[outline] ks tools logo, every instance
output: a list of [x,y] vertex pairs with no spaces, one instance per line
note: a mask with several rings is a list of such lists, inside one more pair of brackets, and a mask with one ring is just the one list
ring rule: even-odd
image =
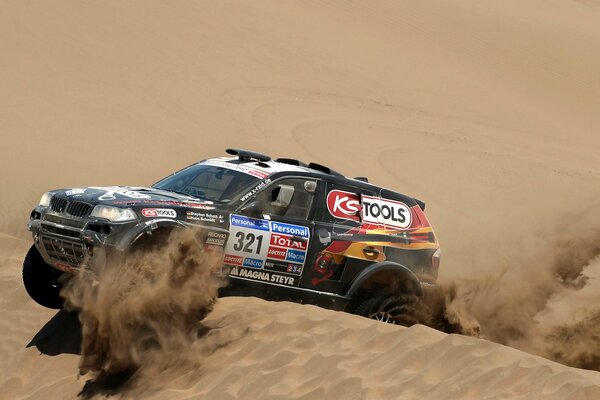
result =
[[361,208],[359,195],[353,193],[337,190],[331,190],[327,197],[327,207],[331,215],[340,219],[348,219],[358,221],[360,220],[360,216]]
[[142,215],[146,217],[152,218],[159,217],[176,218],[177,214],[175,210],[171,209],[151,208],[146,208],[142,210]]

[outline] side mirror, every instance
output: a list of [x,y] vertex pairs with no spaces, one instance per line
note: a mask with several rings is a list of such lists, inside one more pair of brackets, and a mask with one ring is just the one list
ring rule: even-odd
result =
[[304,189],[309,193],[314,194],[316,190],[317,186],[317,183],[314,181],[305,181],[304,184]]
[[281,184],[277,187],[278,191],[276,200],[271,203],[273,208],[277,214],[283,214],[290,204],[295,190],[293,186]]
[[319,240],[322,245],[326,245],[330,244],[332,240],[331,237],[331,233],[327,230],[324,228],[320,228],[318,231],[318,236]]
[[247,216],[254,218],[263,218],[263,214],[262,209],[260,206],[259,202],[255,201],[252,201],[240,209],[241,213]]

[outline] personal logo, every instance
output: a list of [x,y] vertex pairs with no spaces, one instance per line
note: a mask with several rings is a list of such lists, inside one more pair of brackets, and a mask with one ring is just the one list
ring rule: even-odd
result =
[[153,218],[161,217],[170,218],[176,218],[177,214],[175,210],[171,209],[157,208],[146,208],[142,210],[142,215],[146,217]]

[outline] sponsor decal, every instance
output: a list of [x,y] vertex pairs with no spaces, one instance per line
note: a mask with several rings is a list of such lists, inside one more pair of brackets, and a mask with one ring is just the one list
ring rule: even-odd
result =
[[54,264],[56,268],[64,272],[71,273],[75,273],[76,271],[76,269],[72,267],[73,266],[63,263],[56,263]]
[[141,212],[143,216],[150,218],[162,217],[169,218],[176,218],[177,214],[175,210],[171,209],[155,208],[144,208]]
[[306,250],[307,248],[308,241],[302,240],[292,240],[293,236],[278,234],[273,233],[271,236],[270,244],[276,246],[288,248],[293,248],[297,249]]
[[[212,203],[207,204],[201,203],[197,203],[179,202],[169,202],[171,203],[174,205],[178,205],[186,207],[201,209],[213,210],[217,207],[211,205]],[[170,203],[166,202],[164,203]]]
[[222,232],[219,232],[212,231],[208,232],[208,237],[212,238],[216,238],[225,240],[227,238],[227,234]]
[[243,266],[248,267],[254,268],[258,268],[258,269],[262,268],[263,261],[259,259],[256,259],[247,257],[247,258],[244,259]]
[[186,218],[189,220],[199,221],[206,222],[213,222],[211,223],[217,222],[218,219],[220,221],[218,222],[223,222],[223,216],[219,214],[210,213],[206,212],[188,211],[186,211]]
[[229,273],[230,276],[240,277],[255,280],[271,283],[289,286],[296,286],[299,282],[299,278],[294,276],[290,276],[278,274],[273,273],[269,271],[264,271],[250,270],[240,267],[233,267]]
[[208,237],[205,243],[207,244],[211,244],[219,246],[223,246],[225,242],[225,239],[214,238]]
[[252,229],[256,229],[265,231],[269,231],[269,221],[260,219],[250,218],[242,216],[236,215],[231,215],[231,225],[234,226],[244,227]]
[[302,265],[296,264],[290,264],[292,263],[288,264],[285,272],[295,274],[301,274],[302,270]]
[[255,193],[259,191],[270,183],[271,183],[271,179],[270,178],[266,178],[257,185],[251,190],[247,193],[240,197],[240,201],[244,202],[254,195]]
[[68,196],[75,195],[80,195],[84,193],[85,193],[86,189],[84,188],[74,188],[72,189],[68,190],[64,193]]
[[223,249],[223,247],[221,246],[210,244],[205,244],[204,247],[205,251],[213,252],[221,252]]
[[242,266],[258,269],[270,269],[278,272],[296,274],[301,274],[303,269],[310,237],[310,229],[305,226],[289,224],[262,219],[258,219],[237,215],[230,215],[230,229],[226,247],[226,255],[234,255],[243,259]]
[[274,274],[272,274],[271,277],[271,282],[274,283],[279,284],[283,284],[289,286],[295,286],[295,280],[298,278],[294,277],[286,276]]
[[336,218],[349,220],[360,221],[373,224],[389,226],[402,229],[410,227],[411,222],[411,215],[409,207],[402,202],[365,195],[362,196],[362,205],[361,198],[358,194],[337,190],[331,190],[327,197],[327,207],[330,214]]
[[392,226],[398,228],[408,228],[411,223],[411,213],[409,207],[404,203],[392,200],[384,199],[368,196],[363,196],[363,220],[366,222],[384,224],[387,226]]
[[128,205],[135,204],[146,204],[166,206],[173,206],[193,208],[197,209],[201,209],[214,210],[216,207],[212,205],[212,202],[202,203],[185,202],[162,200],[141,199],[137,199],[134,201],[130,200],[124,201],[114,201],[113,204],[124,204]]
[[301,275],[303,268],[303,264],[301,264],[284,260],[278,260],[270,258],[264,264],[264,269],[279,272],[292,274],[297,275]]
[[358,194],[337,190],[331,190],[327,197],[327,208],[331,215],[340,219],[347,219],[356,221],[360,221],[360,214],[361,210],[360,197]]
[[90,189],[103,190],[106,192],[104,194],[98,197],[98,200],[115,200],[117,195],[134,199],[150,199],[151,197],[150,195],[144,194],[136,191],[121,187],[90,187]]
[[221,247],[224,246],[227,237],[227,233],[217,232],[208,232],[207,238],[205,243]]
[[225,254],[224,259],[224,263],[232,265],[242,265],[243,259],[243,257],[238,256],[229,254]]
[[269,258],[285,260],[287,254],[287,250],[282,248],[273,247],[269,247],[268,254]]
[[280,261],[274,260],[267,260],[264,266],[265,270],[269,270],[284,273],[299,275],[302,273],[303,268],[302,264],[293,263],[284,261],[284,260]]
[[271,222],[271,230],[274,232],[307,238],[309,237],[309,230],[307,227],[287,224],[276,222]]
[[254,176],[260,179],[264,179],[270,175],[270,173],[258,168],[259,167],[239,164],[233,164],[228,162],[216,160],[209,160],[204,162],[204,164],[209,165],[215,166],[228,169],[233,170]]
[[286,260],[293,262],[304,264],[306,252],[302,251],[299,251],[290,249],[287,253],[287,257]]

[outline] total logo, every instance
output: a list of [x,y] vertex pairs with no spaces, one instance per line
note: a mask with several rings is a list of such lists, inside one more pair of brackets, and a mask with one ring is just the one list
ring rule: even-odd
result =
[[330,214],[337,218],[342,219],[358,221],[362,221],[374,224],[382,224],[403,229],[408,228],[411,224],[411,213],[409,207],[405,204],[401,202],[371,196],[363,195],[361,205],[361,200],[358,194],[337,190],[332,190],[327,197],[327,206]]
[[292,236],[273,233],[270,240],[270,244],[275,246],[305,250],[307,249],[307,241],[293,241]]
[[172,218],[176,218],[177,214],[175,210],[171,209],[157,208],[144,208],[142,211],[142,215],[146,217],[153,218],[159,217]]

